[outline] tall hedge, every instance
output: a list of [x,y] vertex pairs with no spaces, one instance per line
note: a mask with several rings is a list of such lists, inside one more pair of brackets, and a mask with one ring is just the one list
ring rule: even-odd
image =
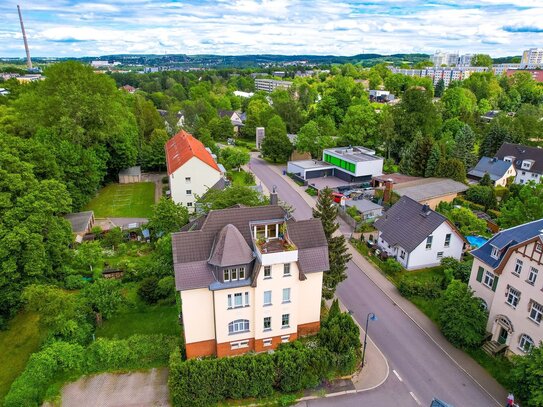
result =
[[40,351],[32,355],[24,371],[13,383],[4,401],[4,407],[29,407],[41,405],[48,388],[52,384],[62,375],[67,374],[75,376],[107,371],[113,371],[123,369],[136,369],[147,368],[167,364],[172,350],[178,344],[178,338],[164,335],[136,335],[123,340],[98,339],[86,348],[78,344],[63,342],[54,342]]

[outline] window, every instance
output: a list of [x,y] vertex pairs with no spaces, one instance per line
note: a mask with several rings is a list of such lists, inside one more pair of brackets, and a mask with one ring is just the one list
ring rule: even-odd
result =
[[193,203],[191,202],[187,202],[187,207],[192,207],[193,205]]
[[282,328],[287,328],[289,327],[289,323],[290,315],[288,314],[283,314],[282,317]]
[[426,241],[426,249],[431,249],[432,246],[433,236],[428,236],[427,240]]
[[192,193],[192,191],[190,190],[186,190],[186,195],[191,195]]
[[249,303],[249,292],[245,292],[244,294],[240,293],[228,294],[227,299],[228,299],[227,304],[228,302],[228,309],[234,308],[238,308],[251,305]]
[[535,249],[535,251],[540,252],[542,252],[543,248],[543,245],[539,243],[537,243]]
[[229,269],[225,269],[223,272],[223,278],[224,282],[226,282],[230,281],[230,271]]
[[271,266],[265,266],[264,269],[264,279],[271,279]]
[[438,252],[437,255],[437,259],[439,259],[443,258],[443,256],[444,252]]
[[241,293],[235,293],[234,296],[234,307],[242,307],[243,305],[243,294]]
[[530,351],[534,346],[534,342],[532,338],[526,334],[522,334],[519,341],[519,345],[518,348],[522,351],[526,353]]
[[239,275],[239,279],[241,280],[245,279],[245,269],[246,268],[242,267],[238,269]]
[[290,263],[285,263],[284,265],[283,276],[289,276],[291,275],[290,270]]
[[491,257],[495,258],[493,259],[498,259],[499,257],[500,252],[499,249],[493,246],[492,248]]
[[449,232],[449,234],[446,234],[444,246],[446,248],[450,247],[451,237],[452,236]]
[[405,259],[406,252],[402,249],[400,249],[400,257],[401,259]]
[[231,280],[236,280],[238,279],[238,275],[237,270],[238,269],[234,268],[230,270],[231,278]]
[[228,330],[229,334],[235,334],[249,331],[249,320],[244,319],[241,319],[230,322],[228,325]]
[[522,260],[518,259],[516,259],[516,262],[515,267],[513,273],[514,274],[518,276],[519,276],[522,270],[523,262]]
[[185,177],[185,179],[186,183],[190,183],[191,181],[191,177]]
[[272,291],[264,291],[263,296],[264,296],[263,303],[264,306],[267,306],[272,304]]
[[507,293],[507,297],[506,302],[514,308],[518,305],[520,298],[521,293],[513,287],[509,287],[509,289]]
[[543,305],[539,304],[532,300],[532,304],[529,318],[538,324],[540,324],[542,319],[543,313]]
[[528,283],[532,285],[534,285],[537,278],[538,273],[538,269],[531,267],[530,269],[530,273],[528,279]]
[[492,272],[486,271],[485,272],[484,277],[483,284],[490,288],[492,288],[494,284],[495,276]]
[[223,276],[224,282],[232,281],[241,280],[245,279],[245,267],[242,267],[238,268],[234,268],[224,269],[223,272]]
[[284,343],[289,342],[289,339],[290,335],[284,335],[286,336],[281,336],[281,342]]
[[282,292],[282,302],[285,303],[289,303],[290,301],[290,297],[291,289],[289,288],[284,288]]
[[263,322],[263,328],[265,331],[270,330],[271,330],[271,317],[264,317]]
[[271,346],[272,344],[272,338],[267,338],[269,339],[263,339],[263,346],[268,347],[266,346]]
[[235,342],[231,342],[231,349],[233,350],[235,349],[246,348],[249,346],[249,342],[248,340],[244,340],[244,341]]

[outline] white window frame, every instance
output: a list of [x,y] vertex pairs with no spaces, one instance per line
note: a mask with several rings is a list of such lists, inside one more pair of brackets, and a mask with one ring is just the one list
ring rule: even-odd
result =
[[514,275],[519,276],[521,275],[523,265],[523,261],[519,259],[516,259],[515,266],[513,272]]
[[[271,325],[272,317],[270,316],[268,316],[263,318],[263,331],[270,331],[272,330]],[[269,323],[269,325],[267,328],[266,325],[267,319]]]
[[193,205],[193,203],[191,202],[187,202],[187,207],[192,207]]
[[291,288],[283,288],[282,293],[282,303],[290,303],[291,301]]
[[522,351],[524,353],[528,353],[535,345],[534,341],[533,340],[530,336],[526,334],[522,334],[519,339],[518,349]]
[[543,251],[543,245],[540,243],[536,243],[535,250],[536,252],[540,252],[539,253]]
[[406,253],[405,250],[401,249],[400,248],[400,253],[399,257],[403,260],[405,260]]
[[484,283],[482,284],[491,289],[492,289],[494,283],[495,277],[495,275],[491,272],[487,270],[485,270],[485,274],[484,272],[482,283]]
[[426,242],[426,250],[431,250],[433,241],[433,236],[431,235],[427,237]]
[[231,350],[233,350],[243,348],[248,348],[249,346],[249,340],[242,340],[244,341],[232,342],[231,343]]
[[507,294],[506,303],[512,307],[512,308],[516,308],[520,300],[521,295],[520,291],[511,286],[508,289]]
[[450,233],[446,234],[445,238],[444,247],[446,248],[450,247],[451,239],[452,239],[452,235],[453,234]]
[[[284,328],[289,328],[290,326],[290,314],[282,314],[281,323],[281,327]],[[286,319],[286,323],[285,325],[285,321]]]
[[444,255],[444,253],[442,250],[441,252],[437,252],[437,259],[442,259]]
[[499,258],[500,251],[497,247],[493,246],[492,245],[492,249],[491,256],[492,258],[497,259]]
[[236,319],[238,320],[231,321],[228,325],[228,331],[229,335],[233,335],[241,333],[249,332],[250,330],[250,324],[249,320],[245,319]]
[[272,346],[272,342],[273,342],[272,338],[265,338],[267,339],[263,339],[263,346],[266,347]]
[[264,279],[270,279],[272,278],[271,273],[271,266],[264,266]]
[[532,285],[535,285],[535,283],[537,279],[538,273],[538,269],[532,266],[530,269],[530,271],[527,282]]
[[283,335],[285,336],[281,336],[281,341],[282,343],[286,343],[289,342],[290,335]]
[[[271,290],[267,290],[263,292],[263,306],[271,306],[272,304],[272,292]],[[266,297],[269,292],[269,300],[270,301],[266,302]]]
[[192,183],[191,182],[191,177],[185,177],[185,182],[188,184]]
[[192,195],[192,190],[186,190],[186,195]]
[[533,300],[531,306],[530,310],[529,319],[536,323],[536,324],[540,325],[541,322],[543,318],[543,305],[540,304],[534,301]]
[[284,263],[283,272],[283,277],[290,277],[291,275],[291,267],[290,263]]

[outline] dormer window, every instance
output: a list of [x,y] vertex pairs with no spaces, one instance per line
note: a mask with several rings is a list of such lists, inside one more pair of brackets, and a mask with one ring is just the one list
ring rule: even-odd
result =
[[235,268],[227,268],[223,270],[223,276],[224,282],[243,280],[246,278],[245,275],[245,267],[237,267]]
[[492,247],[491,257],[495,259],[498,259],[500,254],[500,250],[497,248],[493,246]]
[[525,169],[530,169],[532,165],[533,161],[531,160],[524,160],[522,163],[522,168]]
[[510,156],[506,156],[505,158],[504,156],[504,161],[507,162],[513,163],[512,162],[514,161],[514,157]]

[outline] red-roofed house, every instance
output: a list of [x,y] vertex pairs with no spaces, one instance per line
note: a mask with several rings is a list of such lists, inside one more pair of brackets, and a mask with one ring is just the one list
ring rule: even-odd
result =
[[171,197],[173,201],[188,207],[189,212],[193,212],[196,196],[201,196],[209,189],[215,187],[223,182],[223,174],[221,170],[211,154],[200,141],[182,129],[165,144],[167,167],[170,184]]

